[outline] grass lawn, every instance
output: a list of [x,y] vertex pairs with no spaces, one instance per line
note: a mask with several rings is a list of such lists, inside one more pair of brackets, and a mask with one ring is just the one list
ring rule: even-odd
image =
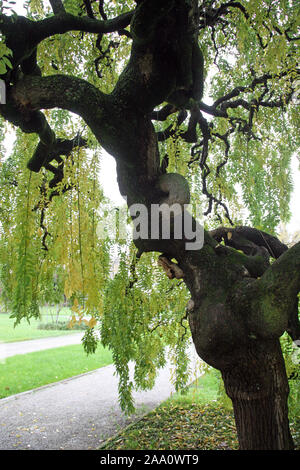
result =
[[[219,380],[217,371],[211,371],[199,379],[189,389],[187,395],[175,394],[153,411],[140,420],[130,425],[114,437],[109,439],[100,450],[238,450],[238,444],[232,407],[226,400],[221,402],[218,398]],[[291,428],[296,448],[300,451],[300,419],[292,419]]]
[[102,367],[112,363],[112,359],[110,351],[104,348],[99,343],[96,353],[87,356],[83,349],[82,345],[75,345],[35,352],[23,355],[14,356],[6,359],[0,363],[0,398],[2,398],[48,384]]
[[[51,321],[51,312],[43,310],[42,314],[43,316],[42,320],[31,319],[29,324],[26,319],[21,320],[20,324],[14,327],[14,319],[10,318],[10,315],[6,313],[0,313],[0,342],[11,342],[42,338],[47,337],[59,336],[63,335],[72,334],[78,332],[78,330],[41,330],[36,328],[41,322],[46,321]],[[63,320],[69,318],[69,316],[60,316],[59,318]]]

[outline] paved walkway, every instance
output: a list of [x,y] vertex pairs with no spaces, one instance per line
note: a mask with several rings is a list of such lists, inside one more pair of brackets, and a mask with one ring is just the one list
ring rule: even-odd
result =
[[[151,391],[134,393],[137,412],[135,416],[127,417],[121,412],[118,402],[118,379],[115,374],[115,369],[113,364],[100,369],[31,391],[16,395],[0,400],[0,450],[19,449],[48,450],[81,450],[96,449],[109,437],[115,434],[123,427],[154,408],[172,394],[174,390],[171,381],[171,371],[169,367],[162,369],[157,379],[155,386]],[[197,363],[197,357],[195,351],[191,350],[192,362]],[[190,380],[194,380],[197,374],[196,364]],[[65,340],[70,341],[71,336],[67,336]],[[54,344],[58,338],[52,338]]]
[[83,332],[60,336],[54,337],[50,337],[39,339],[23,341],[8,343],[0,343],[0,361],[8,357],[20,354],[25,354],[39,350],[43,350],[51,348],[55,348],[68,345],[79,344],[81,343],[81,339],[83,336]]

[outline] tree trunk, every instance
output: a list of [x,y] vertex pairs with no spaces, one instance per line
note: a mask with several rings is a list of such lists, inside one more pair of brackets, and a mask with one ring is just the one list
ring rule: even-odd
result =
[[[199,253],[199,258],[179,264],[185,273],[185,281],[192,295],[191,309],[189,311],[189,323],[193,339],[197,352],[202,359],[213,367],[221,371],[227,395],[232,399],[240,450],[292,450],[294,446],[289,427],[287,399],[289,392],[289,386],[279,339],[290,324],[290,312],[294,314],[296,297],[299,290],[299,255],[300,243],[283,254],[257,279],[247,275],[239,281],[238,263],[231,263],[231,252],[220,251],[217,247],[209,247],[205,245]],[[217,253],[217,257],[213,259],[212,252]],[[290,298],[286,296],[286,292],[292,293]],[[298,330],[294,327],[296,337]]]
[[228,395],[232,400],[239,443],[241,450],[292,450],[294,446],[289,427],[287,400],[289,389],[281,348],[278,340],[259,340],[249,347],[240,355],[238,363],[222,372],[225,388]]

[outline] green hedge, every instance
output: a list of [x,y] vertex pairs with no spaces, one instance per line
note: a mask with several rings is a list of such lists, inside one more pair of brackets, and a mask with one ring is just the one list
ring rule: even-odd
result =
[[89,327],[84,323],[79,324],[77,323],[71,327],[69,325],[69,321],[60,321],[56,322],[44,323],[38,325],[38,329],[47,330],[85,330]]

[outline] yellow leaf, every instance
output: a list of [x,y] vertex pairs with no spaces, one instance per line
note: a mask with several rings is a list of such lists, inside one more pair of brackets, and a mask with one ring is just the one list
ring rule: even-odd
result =
[[73,327],[76,323],[76,316],[75,318],[74,314],[69,322],[68,326],[69,328],[73,328]]
[[88,325],[90,328],[94,328],[96,326],[97,322],[96,318],[91,318],[88,323]]
[[72,311],[77,312],[78,312],[79,308],[78,300],[76,297],[73,303],[73,306],[71,308]]
[[64,293],[66,297],[66,298],[70,298],[73,292],[73,290],[70,282],[68,281],[70,280],[66,280],[65,282],[64,289]]

